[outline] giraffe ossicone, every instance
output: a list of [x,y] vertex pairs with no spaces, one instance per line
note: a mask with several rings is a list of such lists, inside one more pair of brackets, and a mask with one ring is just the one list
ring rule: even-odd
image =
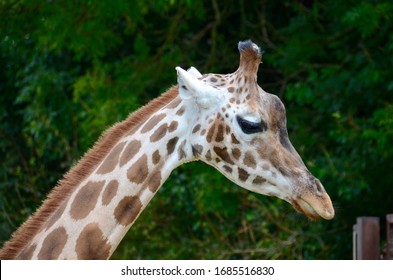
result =
[[236,184],[251,191],[280,198],[292,204],[296,210],[313,219],[320,217],[331,220],[334,216],[334,209],[331,201],[320,181],[311,174],[289,140],[286,125],[285,108],[279,98],[262,90],[257,83],[257,73],[262,56],[260,48],[251,41],[239,42],[240,62],[237,70],[230,74],[201,74],[194,66],[186,71],[177,66],[178,84],[156,99],[132,114],[125,120],[109,129],[85,155],[74,168],[70,170],[52,191],[39,209],[16,231],[0,251],[0,259],[106,259],[110,257],[124,236],[173,170],[183,163],[200,160],[214,167]]

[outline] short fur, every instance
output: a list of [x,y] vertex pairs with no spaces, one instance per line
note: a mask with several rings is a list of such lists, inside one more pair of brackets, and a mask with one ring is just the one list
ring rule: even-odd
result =
[[116,124],[103,133],[99,139],[94,145],[80,160],[77,165],[70,170],[58,183],[56,187],[52,190],[40,208],[13,234],[11,239],[5,243],[4,247],[0,251],[0,259],[15,259],[24,247],[27,246],[32,237],[34,237],[63,201],[67,199],[78,185],[88,176],[89,176],[110,151],[113,147],[122,137],[147,120],[147,118],[159,109],[166,105],[178,96],[178,87],[174,86],[161,96],[151,101],[145,106],[133,113],[125,120]]

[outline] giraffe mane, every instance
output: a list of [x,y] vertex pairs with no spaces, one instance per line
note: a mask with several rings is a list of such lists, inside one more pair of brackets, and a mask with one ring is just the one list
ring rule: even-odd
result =
[[105,157],[109,153],[111,149],[121,138],[132,130],[138,127],[152,114],[167,104],[178,96],[178,86],[173,86],[158,98],[154,99],[138,110],[130,114],[127,119],[114,125],[105,131],[91,148],[85,154],[74,167],[70,169],[50,192],[47,198],[34,214],[13,233],[11,239],[5,243],[3,248],[0,251],[0,259],[15,259],[23,248],[28,245],[29,240],[36,235],[53,213],[60,206],[63,201],[67,200],[79,183],[92,173],[97,166]]

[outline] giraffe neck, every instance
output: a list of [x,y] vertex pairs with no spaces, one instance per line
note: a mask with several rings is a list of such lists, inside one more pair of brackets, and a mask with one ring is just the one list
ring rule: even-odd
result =
[[193,160],[192,148],[187,138],[194,114],[187,112],[194,110],[188,107],[187,101],[182,101],[176,94],[173,99],[122,136],[98,165],[75,188],[52,212],[35,235],[31,237],[16,255],[18,259],[104,259],[109,258],[129,229],[168,177],[174,168],[185,162]]

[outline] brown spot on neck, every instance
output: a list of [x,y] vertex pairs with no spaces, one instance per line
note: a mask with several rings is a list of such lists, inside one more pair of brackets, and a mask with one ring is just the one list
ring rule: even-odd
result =
[[16,259],[21,260],[27,260],[32,259],[33,254],[37,246],[38,245],[34,244],[23,249],[20,254],[16,257]]
[[111,180],[106,187],[103,193],[102,198],[102,203],[104,206],[109,204],[112,200],[116,194],[118,190],[119,184],[117,180]]
[[134,183],[139,184],[143,183],[146,178],[148,175],[148,171],[147,158],[146,154],[144,154],[129,168],[127,172],[127,176],[130,181]]
[[172,154],[179,139],[178,137],[173,137],[175,138],[170,139],[167,144],[168,155]]
[[154,163],[155,165],[159,163],[157,162],[159,162],[161,158],[159,150],[157,150],[153,153],[152,158],[153,165]]
[[94,182],[90,181],[80,189],[74,199],[71,205],[70,214],[73,219],[78,220],[85,218],[92,210],[96,207],[99,195],[105,183],[105,181]]
[[46,225],[46,229],[48,229],[56,222],[57,222],[62,215],[68,203],[68,199],[64,201],[63,202],[60,206],[53,214],[47,222]]
[[131,160],[139,151],[141,147],[141,142],[137,140],[131,140],[133,141],[129,142],[122,154],[120,160],[120,167],[121,167]]
[[166,114],[162,113],[159,114],[154,116],[145,124],[141,130],[141,133],[145,133],[151,130],[164,118],[165,118]]
[[155,130],[155,132],[150,136],[150,140],[151,142],[155,142],[163,138],[166,134],[168,130],[168,126],[165,122],[165,124],[163,124]]
[[121,200],[119,204],[116,208],[114,212],[114,215],[117,221],[120,225],[127,226],[129,225],[135,220],[142,209],[142,203],[138,196],[126,196]]
[[80,234],[76,242],[76,246],[75,248],[78,260],[104,260],[109,258],[111,246],[97,223],[91,223],[86,225]]
[[147,183],[147,185],[150,191],[154,193],[157,191],[161,184],[161,172],[158,170],[159,171],[155,171],[150,177]]
[[176,115],[180,116],[184,114],[185,110],[184,106],[182,106],[176,113]]
[[178,122],[176,121],[172,121],[168,128],[168,132],[172,132],[176,130],[178,126]]
[[185,158],[187,157],[187,155],[185,151],[185,146],[187,142],[186,140],[183,140],[181,144],[179,145],[178,150],[178,157],[179,161],[180,161]]
[[105,174],[110,172],[114,170],[119,161],[120,154],[124,147],[126,143],[124,142],[122,142],[115,146],[113,149],[101,165],[99,169],[97,171],[98,174]]
[[192,133],[195,133],[199,131],[201,127],[201,126],[202,125],[198,124],[193,128]]
[[166,106],[166,108],[171,109],[173,109],[177,107],[181,102],[182,101],[181,98],[176,98]]
[[59,227],[52,231],[44,240],[40,251],[38,255],[38,259],[45,260],[50,260],[57,259],[63,250],[64,247],[68,239],[68,236],[64,227]]

